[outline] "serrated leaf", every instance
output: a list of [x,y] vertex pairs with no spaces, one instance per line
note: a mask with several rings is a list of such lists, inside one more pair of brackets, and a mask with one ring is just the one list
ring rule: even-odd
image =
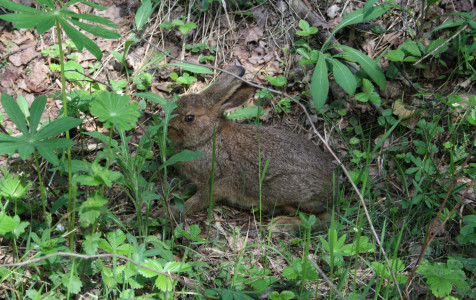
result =
[[132,129],[140,114],[139,111],[139,104],[136,102],[129,104],[130,97],[126,95],[121,96],[115,93],[106,91],[97,93],[97,99],[92,102],[90,108],[91,114],[98,117],[99,121],[104,122],[106,127],[110,127],[113,125],[119,129],[124,130]]

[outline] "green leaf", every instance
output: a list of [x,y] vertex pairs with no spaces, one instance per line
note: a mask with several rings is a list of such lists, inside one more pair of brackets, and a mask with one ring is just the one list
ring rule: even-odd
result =
[[267,111],[257,107],[257,106],[254,105],[250,107],[245,107],[232,112],[232,113],[227,116],[228,119],[248,119],[259,116],[258,115],[258,109],[259,111],[260,116],[261,115],[267,112]]
[[19,106],[24,116],[28,119],[30,118],[30,116],[29,105],[27,101],[22,95],[18,94],[17,99],[17,103]]
[[79,119],[71,117],[64,117],[53,121],[44,127],[40,129],[35,137],[38,140],[49,138],[57,135],[73,128],[77,126],[82,123],[82,119]]
[[337,60],[333,59],[331,59],[332,69],[336,82],[351,96],[354,94],[357,86],[357,83],[354,74],[343,64]]
[[70,60],[65,63],[64,67],[65,73],[65,77],[70,81],[76,84],[81,88],[83,87],[83,81],[85,78],[84,74],[84,70],[83,68],[78,62]]
[[24,115],[21,110],[19,106],[14,99],[10,96],[5,93],[1,95],[1,100],[0,100],[4,109],[6,113],[15,124],[18,128],[23,134],[28,134],[28,130]]
[[51,15],[29,14],[25,14],[19,13],[21,14],[12,14],[0,15],[0,19],[4,19],[6,21],[12,22],[16,23],[13,28],[32,28],[36,27],[39,34],[43,33],[54,25],[55,18]]
[[30,13],[33,14],[38,14],[43,12],[41,11],[22,4],[16,3],[10,1],[4,0],[0,0],[0,5],[9,10],[20,12]]
[[14,174],[13,173],[12,177],[6,176],[0,179],[0,195],[7,199],[12,199],[17,200],[23,198],[29,190],[31,186],[31,183],[24,183],[24,181],[20,179],[18,175]]
[[85,23],[72,19],[70,19],[71,23],[72,23],[82,29],[96,36],[108,39],[116,39],[121,37],[122,36],[118,33],[114,31],[100,27],[102,26],[93,25]]
[[311,87],[311,93],[315,109],[318,113],[326,101],[329,89],[328,71],[325,56],[322,52],[319,52],[319,57],[314,71],[312,76]]
[[85,239],[82,244],[83,249],[85,250],[86,254],[90,255],[98,253],[97,252],[98,246],[101,239],[101,233],[97,233],[91,234],[85,233]]
[[73,271],[70,271],[70,274],[64,274],[62,277],[62,282],[63,286],[67,288],[68,292],[73,294],[77,294],[81,291],[82,283],[82,282],[78,276],[73,273]]
[[403,50],[411,54],[412,55],[417,57],[421,57],[421,52],[418,46],[415,41],[406,40],[403,44],[399,46],[399,49]]
[[164,64],[159,66],[175,66],[183,69],[187,71],[199,74],[214,74],[214,72],[205,67],[201,66],[194,65],[187,63],[167,63],[169,64]]
[[404,56],[405,58],[405,54],[403,51],[399,50],[389,50],[387,54],[383,56],[388,57],[390,61],[399,62],[403,62]]
[[135,24],[138,31],[142,30],[143,25],[147,22],[152,13],[152,5],[150,0],[144,0],[142,4],[137,11],[135,17]]
[[343,45],[339,45],[335,46],[332,46],[343,49],[347,55],[348,55],[361,65],[364,70],[377,84],[380,88],[384,91],[386,87],[386,80],[385,76],[383,72],[375,61],[374,61],[369,57],[363,53],[353,48]]
[[102,53],[99,47],[90,39],[72,26],[62,18],[58,18],[59,22],[63,28],[66,34],[74,43],[78,49],[81,53],[84,47],[90,52],[100,61],[102,57]]
[[86,5],[91,7],[94,8],[101,10],[105,10],[107,7],[97,4],[84,0],[72,0],[70,1],[64,5],[64,7],[68,7],[74,4],[79,2]]
[[289,266],[285,268],[284,268],[282,272],[282,276],[288,279],[297,279],[299,274],[296,271],[293,266]]
[[110,128],[113,124],[117,129],[128,130],[134,127],[140,114],[139,111],[139,104],[136,102],[129,104],[130,97],[126,95],[121,96],[113,92],[102,91],[97,93],[97,99],[91,103],[90,110],[92,115],[98,117],[99,121],[104,122],[106,127]]
[[76,18],[90,21],[113,28],[119,28],[119,26],[115,24],[115,23],[108,19],[94,15],[88,14],[78,14],[67,11],[63,11],[64,14],[67,15],[73,16]]
[[0,212],[0,235],[6,235],[6,234],[11,232],[16,228],[17,224],[17,222],[11,217],[6,215],[2,212]]
[[135,96],[140,97],[142,97],[148,100],[162,105],[169,101],[166,100],[166,99],[154,93],[148,92],[141,92],[143,93],[139,93],[135,94]]
[[161,169],[167,166],[169,166],[182,161],[191,161],[196,159],[205,155],[205,154],[199,151],[193,151],[186,149],[181,152],[177,154],[174,155],[165,162],[160,168]]
[[360,23],[364,23],[379,17],[395,5],[380,5],[378,6],[372,7],[369,9],[362,9],[356,10],[346,15],[344,18],[332,32],[331,35],[333,35],[339,30],[347,26]]

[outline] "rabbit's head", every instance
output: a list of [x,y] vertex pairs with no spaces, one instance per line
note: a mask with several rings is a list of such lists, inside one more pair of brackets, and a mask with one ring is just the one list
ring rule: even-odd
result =
[[[224,112],[229,109],[236,107],[246,102],[253,94],[255,89],[238,78],[226,73],[222,73],[213,84],[201,93],[185,95],[176,102],[178,106],[172,113],[177,115],[170,122],[168,134],[169,139],[177,146],[186,148],[195,146],[211,138],[213,133],[214,125],[217,133],[222,123],[227,122],[224,116]],[[241,66],[233,66],[227,71],[242,77],[245,71]]]

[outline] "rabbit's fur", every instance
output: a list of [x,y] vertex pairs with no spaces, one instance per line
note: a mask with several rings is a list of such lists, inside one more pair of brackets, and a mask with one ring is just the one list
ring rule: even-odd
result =
[[[210,87],[198,94],[185,95],[178,100],[178,107],[173,112],[176,116],[170,122],[168,136],[173,143],[177,153],[185,149],[203,152],[205,155],[197,159],[178,163],[179,172],[198,187],[196,194],[186,201],[184,207],[185,214],[191,215],[209,206],[209,179],[212,175],[213,129],[215,125],[215,139],[216,143],[213,197],[214,202],[222,200],[231,205],[241,207],[259,207],[258,148],[260,144],[262,171],[268,158],[269,162],[262,185],[262,209],[269,214],[294,214],[299,211],[317,214],[325,213],[328,207],[332,207],[332,174],[335,168],[332,157],[327,153],[322,151],[312,142],[292,133],[265,126],[258,127],[254,125],[240,124],[229,121],[224,116],[224,111],[244,104],[254,93],[255,89],[234,76],[223,73]],[[241,66],[235,66],[227,70],[241,77],[245,71]]]

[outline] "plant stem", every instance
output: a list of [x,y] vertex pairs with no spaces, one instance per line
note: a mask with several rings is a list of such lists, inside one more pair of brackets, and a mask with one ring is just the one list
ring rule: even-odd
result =
[[[39,164],[37,155],[36,151],[37,150],[33,151],[36,167],[37,168],[38,178],[40,186],[40,191],[42,202],[43,213],[43,217],[47,216],[46,215],[46,207],[45,188],[43,182]],[[16,212],[16,200],[15,202],[15,214]]]
[[[67,146],[68,175],[68,214],[70,217],[68,225],[68,231],[71,232],[69,242],[71,251],[75,250],[74,249],[74,225],[75,221],[74,200],[72,196],[72,186],[71,182],[72,178],[71,148]],[[65,118],[68,114],[65,87],[65,80],[64,55],[62,47],[61,28],[57,18],[55,21],[59,50],[59,56],[61,72],[61,87],[63,107],[63,112]],[[70,140],[69,130],[65,131],[66,139]]]

